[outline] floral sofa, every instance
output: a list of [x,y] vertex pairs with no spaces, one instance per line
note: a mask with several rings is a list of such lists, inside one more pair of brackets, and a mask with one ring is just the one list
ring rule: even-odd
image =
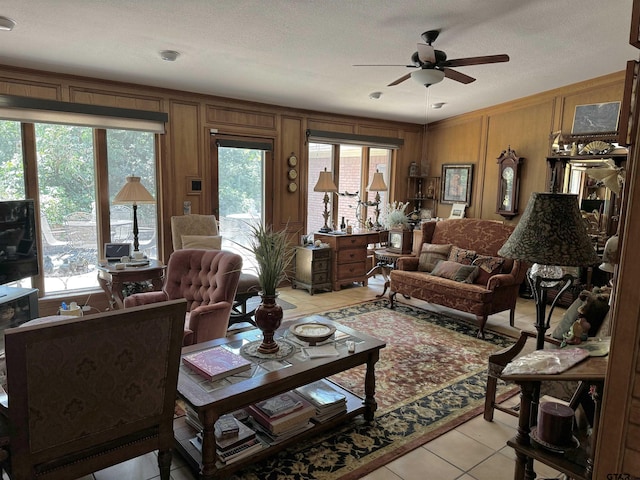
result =
[[475,315],[479,325],[478,336],[483,337],[488,315],[510,310],[510,326],[514,325],[515,308],[520,286],[525,277],[527,265],[520,261],[499,257],[498,251],[512,233],[514,227],[498,221],[465,218],[461,219],[428,222],[422,225],[422,239],[418,257],[401,257],[390,275],[390,307],[394,308],[396,294],[400,294]]

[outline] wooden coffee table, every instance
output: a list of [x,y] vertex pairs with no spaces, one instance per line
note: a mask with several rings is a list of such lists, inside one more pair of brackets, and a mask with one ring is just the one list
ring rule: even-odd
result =
[[[291,324],[306,321],[302,319],[284,324],[276,334],[276,338],[297,346],[293,355],[287,358],[274,360],[249,357],[254,363],[251,373],[239,374],[216,384],[204,381],[199,376],[192,374],[183,364],[180,371],[178,382],[178,395],[191,408],[196,411],[203,426],[202,454],[190,441],[196,434],[196,430],[186,423],[185,417],[178,417],[174,422],[174,433],[178,449],[193,469],[205,479],[225,477],[246,465],[263,459],[306,437],[315,436],[320,432],[342,424],[347,420],[361,414],[368,420],[372,420],[377,407],[375,399],[375,364],[378,360],[380,350],[386,346],[385,342],[326,319],[326,323],[333,325],[337,328],[335,345],[339,356],[309,359],[302,354],[288,329]],[[346,390],[340,389],[347,397],[347,413],[320,424],[284,442],[269,446],[245,459],[226,465],[216,460],[214,430],[214,424],[220,415],[234,411],[251,404],[363,364],[367,366],[365,378],[365,399],[361,398]],[[222,345],[237,353],[246,345],[262,338],[261,331],[253,329],[229,337],[183,348],[183,354]],[[348,353],[346,340],[354,340],[356,344],[355,352]]]

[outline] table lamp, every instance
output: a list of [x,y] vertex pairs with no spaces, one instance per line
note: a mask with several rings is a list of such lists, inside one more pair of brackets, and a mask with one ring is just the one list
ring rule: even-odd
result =
[[[521,260],[533,264],[527,276],[532,289],[536,308],[536,349],[543,349],[545,332],[550,327],[550,319],[557,300],[570,287],[575,279],[570,275],[563,275],[561,266],[584,266],[595,265],[599,260],[579,210],[577,196],[572,194],[548,193],[532,193],[528,204],[518,224],[508,239],[497,253],[503,257]],[[563,284],[553,300],[549,316],[545,320],[545,312],[547,300],[547,290]]]
[[117,194],[113,200],[113,204],[131,204],[133,208],[133,220],[134,252],[138,251],[139,244],[138,237],[137,208],[137,204],[155,204],[156,201],[144,186],[140,183],[140,177],[134,176],[127,176],[125,184]]
[[374,229],[381,229],[382,225],[379,223],[380,207],[379,209],[380,200],[380,196],[379,192],[388,190],[387,186],[384,181],[383,174],[376,169],[371,183],[368,188],[368,191],[376,192],[374,204],[375,204],[375,218]]
[[331,230],[328,226],[329,211],[328,210],[329,197],[328,192],[337,192],[338,190],[333,180],[331,172],[328,172],[325,166],[324,171],[321,171],[317,182],[314,188],[314,191],[319,192],[324,192],[324,196],[323,200],[324,204],[324,211],[323,215],[324,219],[324,226],[320,228],[319,233],[329,233]]

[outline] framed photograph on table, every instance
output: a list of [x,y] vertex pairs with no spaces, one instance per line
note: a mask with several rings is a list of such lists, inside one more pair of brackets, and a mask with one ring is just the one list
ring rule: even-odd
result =
[[603,133],[617,133],[621,101],[612,102],[582,105],[576,105],[575,110],[571,135],[583,135]]
[[460,219],[465,217],[465,213],[466,205],[463,203],[456,203],[452,205],[451,213],[449,219]]
[[442,165],[441,190],[441,202],[449,204],[463,203],[466,206],[470,206],[473,168],[473,164],[446,164]]

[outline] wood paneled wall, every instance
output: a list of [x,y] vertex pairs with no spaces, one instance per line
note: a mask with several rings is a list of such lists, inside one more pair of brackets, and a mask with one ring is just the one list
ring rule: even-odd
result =
[[[404,145],[396,155],[394,168],[400,172],[408,172],[410,162],[418,160],[422,149],[424,128],[420,125],[308,111],[150,87],[44,72],[0,66],[0,94],[6,94],[87,104],[166,112],[170,115],[165,134],[158,143],[160,163],[158,183],[162,192],[159,218],[163,219],[159,245],[160,257],[165,260],[171,252],[169,217],[183,214],[183,202],[191,202],[191,213],[212,214],[213,196],[217,189],[211,163],[211,133],[269,140],[273,143],[273,188],[272,211],[267,214],[276,228],[287,228],[297,236],[306,226],[307,166],[307,152],[305,130],[312,129],[367,135],[383,136],[404,139]],[[299,158],[298,190],[292,193],[287,190],[287,157],[293,153]],[[406,182],[403,174],[390,188],[400,198],[406,197]],[[195,178],[202,179],[202,192],[189,192],[188,181]]]
[[[470,163],[474,165],[471,205],[467,211],[467,216],[487,219],[504,220],[495,213],[498,181],[498,170],[496,160],[504,149],[510,147],[525,160],[522,166],[519,202],[519,212],[523,211],[532,192],[547,191],[547,174],[546,157],[550,154],[551,132],[561,131],[566,135],[570,134],[576,105],[599,103],[622,100],[624,84],[624,72],[617,73],[484,109],[430,124],[427,131],[426,149],[431,175],[440,177],[443,164]],[[450,205],[439,205],[438,216],[446,218],[450,213]],[[512,220],[517,223],[518,216]]]

